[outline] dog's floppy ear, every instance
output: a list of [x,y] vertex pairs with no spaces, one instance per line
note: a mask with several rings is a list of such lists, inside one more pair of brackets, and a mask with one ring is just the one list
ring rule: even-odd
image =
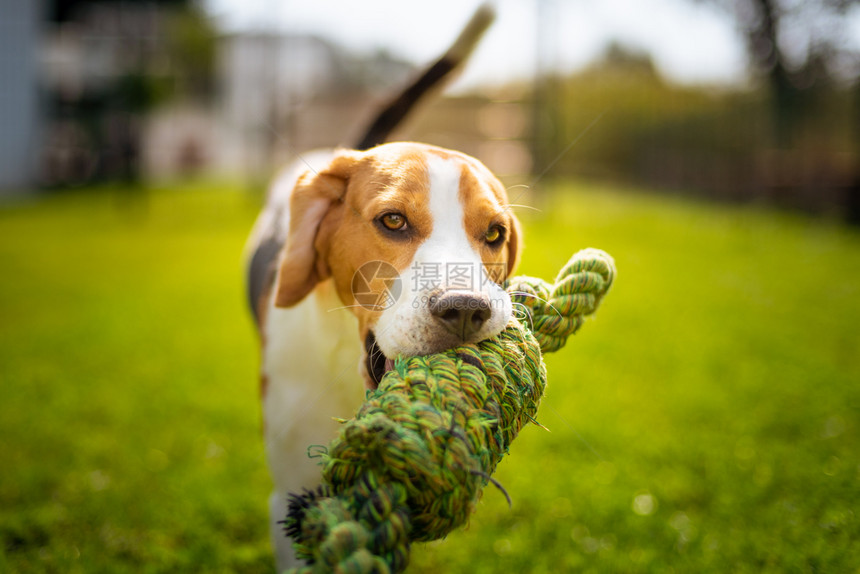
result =
[[319,248],[323,238],[319,237],[321,222],[332,207],[343,200],[351,173],[358,158],[357,153],[344,150],[339,152],[326,167],[318,171],[309,170],[300,177],[290,197],[290,209],[289,228],[286,243],[280,254],[275,290],[275,305],[279,307],[291,307],[303,299],[317,283],[329,277],[330,271]]
[[507,246],[507,276],[510,277],[514,272],[519,262],[521,253],[523,248],[522,233],[522,229],[517,217],[510,213]]

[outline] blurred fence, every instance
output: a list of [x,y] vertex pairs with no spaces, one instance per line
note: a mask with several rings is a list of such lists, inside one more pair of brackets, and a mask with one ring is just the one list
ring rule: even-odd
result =
[[789,141],[777,140],[772,101],[764,89],[722,90],[715,88],[684,88],[664,83],[651,67],[629,62],[615,62],[558,82],[560,108],[551,111],[561,132],[556,135],[556,150],[575,138],[598,116],[601,121],[556,167],[558,174],[609,178],[631,182],[657,189],[668,189],[736,201],[759,201],[811,211],[848,213],[855,198],[858,172],[858,116],[856,86],[832,86],[800,95],[804,103],[794,118]]

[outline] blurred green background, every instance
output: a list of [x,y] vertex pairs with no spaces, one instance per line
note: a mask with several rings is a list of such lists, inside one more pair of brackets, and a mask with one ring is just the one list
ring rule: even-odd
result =
[[[645,4],[498,0],[499,18],[464,73],[500,65],[511,74],[458,85],[412,115],[395,137],[452,147],[481,158],[507,185],[527,232],[522,273],[551,278],[573,252],[592,245],[614,254],[620,274],[600,313],[561,352],[547,357],[550,385],[536,426],[526,428],[496,473],[514,504],[490,487],[468,528],[413,550],[411,573],[677,572],[860,572],[860,61],[858,0],[661,0]],[[0,0],[0,285],[0,572],[272,572],[266,505],[269,489],[260,426],[257,340],[245,303],[241,253],[271,175],[299,150],[355,141],[375,109],[452,40],[478,2],[372,2],[258,3],[227,0]],[[664,54],[641,38],[672,37],[707,20],[734,32],[729,41],[744,58],[737,76],[720,82],[673,76]],[[572,66],[567,41],[614,22],[617,26],[588,58]],[[700,58],[727,49],[710,35],[682,36],[679,50]],[[258,21],[233,22],[243,5],[257,11]],[[318,29],[297,24],[310,13],[324,15]],[[516,72],[523,51],[532,59],[525,74]],[[349,36],[357,29],[380,42]]]
[[[538,418],[551,432],[527,426],[495,475],[514,499],[510,510],[501,494],[489,487],[468,529],[414,549],[412,572],[848,572],[860,565],[860,418],[860,233],[831,222],[753,207],[732,207],[641,193],[635,190],[559,180],[549,185],[542,213],[522,212],[528,241],[521,272],[550,278],[579,247],[599,246],[616,256],[619,279],[599,312],[563,350],[547,357],[550,384]],[[263,456],[256,376],[257,346],[243,297],[239,255],[258,204],[233,186],[202,183],[154,190],[131,198],[121,187],[84,190],[0,210],[0,339],[3,398],[0,402],[0,570],[19,572],[266,572],[272,569],[265,516],[269,485]]]

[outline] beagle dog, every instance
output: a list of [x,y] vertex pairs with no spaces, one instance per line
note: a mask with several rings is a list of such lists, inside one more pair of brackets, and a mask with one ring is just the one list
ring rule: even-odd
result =
[[[298,564],[280,523],[285,518],[288,494],[318,487],[322,476],[312,451],[329,443],[338,433],[338,420],[351,418],[363,401],[366,390],[375,388],[397,358],[428,354],[491,337],[505,328],[513,312],[510,297],[499,285],[514,271],[522,245],[520,226],[509,208],[505,187],[480,161],[462,153],[420,143],[403,142],[308,153],[276,179],[249,241],[249,292],[262,343],[261,373],[265,447],[274,487],[270,502],[272,540],[280,570]],[[460,47],[447,53],[449,70],[465,57],[462,38],[477,42],[474,20],[459,39]],[[363,140],[372,142],[396,123],[389,117],[375,124],[377,132]]]

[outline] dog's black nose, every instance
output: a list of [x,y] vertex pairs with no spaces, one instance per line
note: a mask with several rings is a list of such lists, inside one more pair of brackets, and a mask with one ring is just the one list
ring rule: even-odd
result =
[[490,317],[491,309],[489,298],[485,294],[468,291],[446,291],[431,297],[429,304],[429,311],[448,331],[465,341],[479,331]]

